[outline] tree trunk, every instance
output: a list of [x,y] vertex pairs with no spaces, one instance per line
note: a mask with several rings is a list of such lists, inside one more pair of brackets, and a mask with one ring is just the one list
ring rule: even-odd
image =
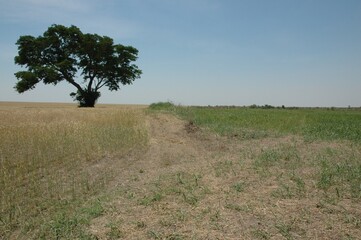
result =
[[87,92],[88,91],[81,93],[75,98],[79,101],[79,107],[94,107],[97,100],[100,96],[100,92],[93,92],[95,91]]

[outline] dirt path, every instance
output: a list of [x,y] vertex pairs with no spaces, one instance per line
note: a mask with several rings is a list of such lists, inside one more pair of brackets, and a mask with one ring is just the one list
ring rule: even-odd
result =
[[[146,169],[152,168],[158,175],[160,171],[164,170],[167,172],[171,171],[188,170],[187,167],[193,164],[195,159],[203,158],[207,155],[207,151],[205,148],[204,143],[197,138],[197,130],[188,125],[183,121],[178,119],[172,115],[166,114],[159,114],[157,115],[152,115],[148,117],[147,121],[150,131],[150,146],[146,156],[148,160],[144,162],[143,168]],[[192,131],[189,134],[188,131]]]
[[[149,133],[149,146],[145,151],[132,153],[120,160],[113,166],[121,169],[116,180],[115,194],[104,215],[93,220],[89,229],[98,239],[340,239],[349,235],[357,236],[361,234],[358,222],[359,216],[353,212],[359,205],[340,200],[340,210],[327,211],[337,207],[324,202],[320,205],[321,192],[312,190],[315,183],[311,177],[314,166],[305,164],[300,170],[290,168],[290,162],[296,163],[303,159],[314,159],[315,151],[319,151],[320,147],[305,143],[294,137],[287,137],[244,140],[219,137],[197,128],[191,123],[181,120],[170,114],[146,114],[146,122]],[[261,157],[264,152],[273,153],[280,150],[286,155],[284,163],[280,159],[277,166],[265,166],[260,173],[255,164]],[[343,221],[345,215],[355,218],[355,223],[337,224]],[[301,182],[297,183],[298,175],[305,176]]]
[[[144,222],[144,228],[156,229],[159,224],[159,217],[162,215],[169,215],[177,212],[178,202],[167,202],[166,206],[158,206],[154,208],[154,204],[142,203],[142,199],[146,198],[154,193],[154,185],[162,177],[166,179],[170,177],[173,181],[179,173],[196,173],[200,174],[208,169],[211,163],[207,160],[220,150],[225,150],[224,144],[218,144],[215,136],[205,135],[196,127],[190,123],[181,120],[170,114],[158,114],[147,114],[146,122],[149,133],[149,146],[147,150],[144,154],[134,153],[127,156],[126,162],[132,161],[132,164],[123,164],[127,167],[120,172],[116,182],[117,188],[121,188],[122,194],[112,203],[114,212],[109,212],[102,217],[95,219],[90,227],[90,231],[100,239],[109,239],[109,222],[122,226],[119,230],[119,235],[114,233],[114,238],[123,237],[126,239],[152,239],[151,234],[156,234],[156,230],[147,230],[142,227]],[[160,194],[167,195],[167,191]],[[163,181],[160,185],[164,185]]]
[[[195,127],[192,123],[181,120],[170,114],[158,114],[148,114],[146,120],[150,135],[148,150],[143,154],[132,159],[133,163],[123,170],[118,180],[122,193],[112,204],[112,211],[94,221],[90,231],[100,239],[109,239],[109,226],[114,225],[119,234],[115,234],[116,238],[135,239],[251,239],[250,226],[258,227],[259,222],[247,208],[250,207],[244,201],[248,201],[253,198],[252,193],[241,200],[242,204],[232,203],[240,198],[237,192],[230,192],[230,188],[241,179],[250,178],[247,166],[242,173],[238,171],[239,151],[242,147],[240,143],[205,132]],[[243,207],[245,212],[240,219],[240,212]],[[256,185],[251,192],[258,191]]]

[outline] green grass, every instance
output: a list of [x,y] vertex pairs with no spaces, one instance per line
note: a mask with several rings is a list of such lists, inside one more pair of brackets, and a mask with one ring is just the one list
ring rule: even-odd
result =
[[328,193],[332,193],[338,198],[349,197],[359,199],[361,198],[361,165],[360,161],[359,156],[354,153],[345,152],[341,150],[335,151],[326,150],[325,152],[317,156],[319,168],[318,169],[318,182],[317,180],[318,187]]
[[254,165],[256,169],[266,170],[269,169],[274,166],[280,166],[283,168],[292,170],[293,169],[297,168],[301,161],[300,154],[296,147],[292,145],[288,144],[281,144],[281,145],[268,149],[261,149],[261,152],[254,162]]
[[273,108],[269,109],[240,107],[238,108],[216,107],[188,107],[176,106],[170,103],[157,103],[150,106],[151,110],[161,110],[174,113],[183,118],[191,121],[198,125],[222,135],[239,137],[245,139],[256,139],[268,137],[274,137],[291,134],[302,136],[308,140],[347,140],[355,142],[361,142],[361,111],[353,109],[291,109]]
[[[207,131],[212,131],[220,135],[245,140],[272,138],[286,136],[298,136],[303,138],[304,142],[333,142],[337,144],[346,143],[351,147],[346,149],[336,147],[318,151],[314,158],[313,162],[303,156],[298,146],[294,143],[281,144],[263,149],[257,154],[252,156],[254,169],[264,177],[275,175],[279,178],[280,186],[271,194],[276,197],[288,198],[305,196],[305,180],[295,172],[299,169],[307,167],[317,169],[315,176],[318,188],[323,190],[331,196],[361,199],[361,164],[359,156],[359,151],[355,151],[361,142],[361,111],[357,109],[324,109],[320,108],[308,109],[258,108],[234,107],[188,107],[176,106],[171,103],[158,103],[150,106],[150,110],[160,110],[174,114],[201,127]],[[217,163],[213,166],[217,177],[230,175],[235,175],[233,162],[225,160]],[[288,177],[284,177],[286,172]]]

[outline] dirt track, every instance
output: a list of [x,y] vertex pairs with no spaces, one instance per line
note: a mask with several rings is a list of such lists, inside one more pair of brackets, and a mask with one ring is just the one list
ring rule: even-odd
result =
[[[305,192],[299,193],[294,189],[294,182],[288,178],[287,169],[274,167],[269,176],[263,177],[254,171],[254,161],[263,149],[296,145],[300,149],[304,149],[301,158],[311,158],[313,153],[309,150],[316,147],[311,144],[306,144],[296,138],[287,137],[274,139],[238,140],[216,136],[199,129],[192,124],[181,120],[171,114],[147,114],[146,119],[149,135],[149,147],[142,152],[134,152],[114,163],[114,167],[121,169],[115,183],[114,191],[118,192],[108,207],[104,215],[93,220],[89,230],[100,239],[301,239],[341,239],[349,234],[359,236],[360,229],[336,223],[342,221],[344,214],[352,214],[356,206],[348,201],[340,202],[341,209],[326,204],[320,207],[319,198],[323,194],[318,192],[307,192],[307,185],[315,185],[311,180],[305,179]],[[281,184],[288,184],[294,195],[286,196]],[[317,144],[317,149],[322,147]],[[281,194],[278,198],[275,194]]]
[[[182,208],[178,201],[167,201],[166,203],[152,204],[152,206],[139,206],[139,200],[144,196],[151,194],[153,185],[159,178],[176,176],[179,173],[183,173],[207,175],[206,173],[212,171],[212,161],[209,159],[215,159],[215,155],[218,155],[226,149],[225,144],[217,140],[217,137],[209,134],[205,135],[196,127],[192,124],[181,120],[170,114],[151,114],[147,116],[147,125],[150,135],[149,146],[144,154],[133,153],[126,157],[128,161],[134,162],[128,165],[122,160],[128,166],[122,170],[116,181],[118,188],[122,188],[124,192],[123,196],[116,200],[113,204],[113,209],[115,208],[117,212],[109,212],[104,216],[94,220],[90,228],[91,232],[101,239],[107,239],[109,235],[109,229],[105,226],[112,222],[122,222],[120,230],[125,239],[144,239],[149,238],[149,232],[142,228],[136,228],[137,223],[145,223],[147,229],[155,229],[159,228],[160,221],[159,217],[176,213]],[[171,237],[175,227],[182,231],[189,232],[204,232],[200,235],[204,234],[209,235],[214,230],[201,228],[195,231],[194,224],[205,225],[201,222],[197,222],[197,219],[189,219],[181,225],[161,230],[166,235]],[[184,208],[186,212],[191,215],[191,210],[187,204]],[[210,181],[206,179],[209,177],[203,177],[201,181]],[[208,239],[217,239],[212,237]],[[219,234],[211,234],[215,236]]]

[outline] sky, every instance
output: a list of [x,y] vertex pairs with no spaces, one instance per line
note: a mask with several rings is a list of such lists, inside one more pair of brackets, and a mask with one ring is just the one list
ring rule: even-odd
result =
[[41,36],[53,23],[68,26],[75,25],[85,33],[94,33],[113,38],[116,44],[131,45],[139,50],[138,60],[134,63],[144,72],[132,85],[123,86],[119,92],[111,92],[103,87],[98,103],[133,104],[148,104],[161,101],[171,101],[176,104],[189,105],[260,105],[312,107],[361,107],[361,0],[61,0],[0,0],[0,101],[65,102],[74,102],[69,95],[74,90],[73,86],[63,82],[55,86],[39,83],[35,89],[21,94],[13,90],[17,80],[13,74],[24,69],[14,63],[14,58],[17,54],[16,40],[23,35]]

